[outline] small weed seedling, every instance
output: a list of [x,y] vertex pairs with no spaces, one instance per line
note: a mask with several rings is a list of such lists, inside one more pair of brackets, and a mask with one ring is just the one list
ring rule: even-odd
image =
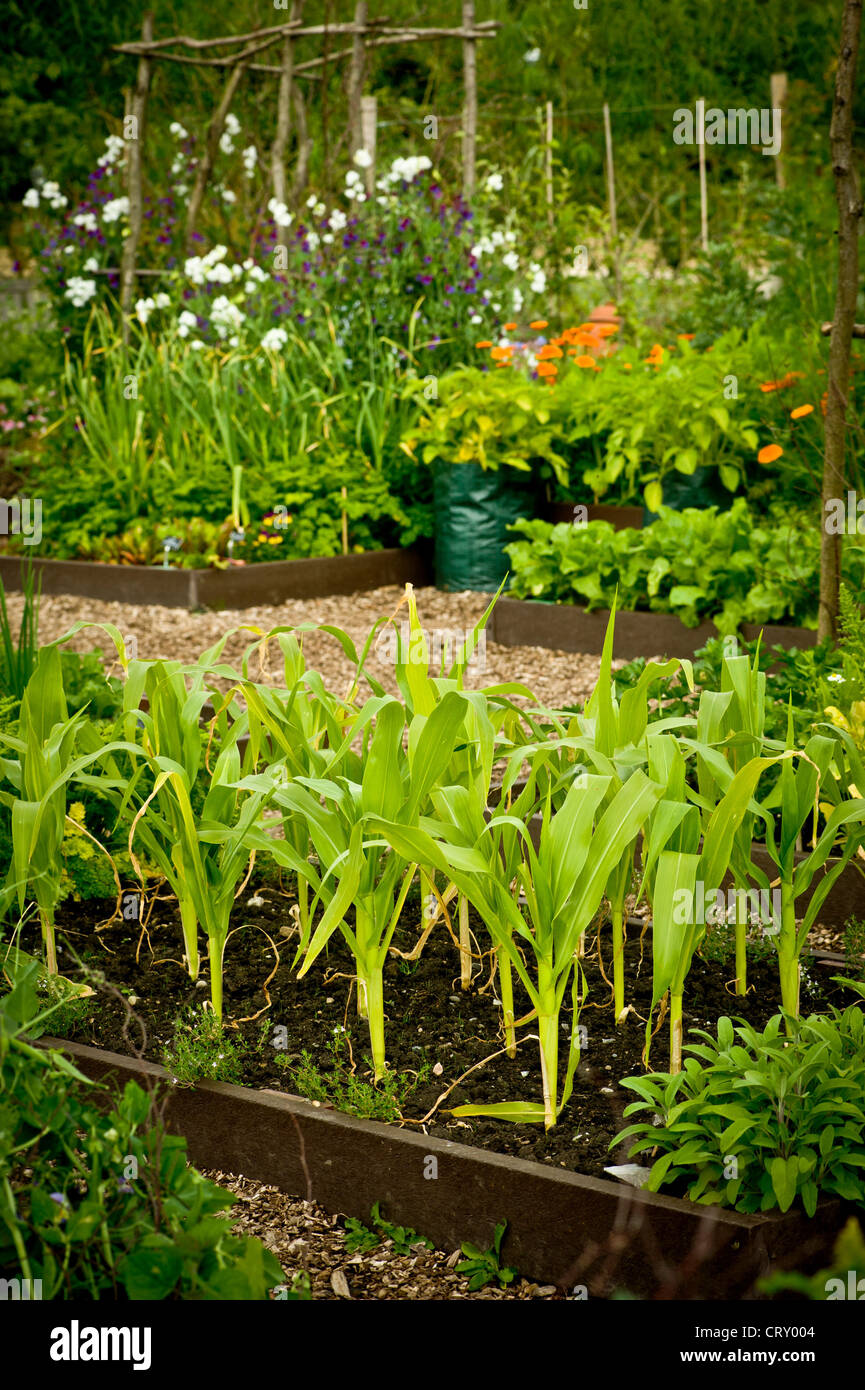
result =
[[492,1246],[484,1252],[469,1242],[461,1244],[462,1252],[467,1258],[455,1266],[456,1272],[467,1275],[469,1279],[469,1291],[476,1291],[496,1281],[500,1288],[507,1288],[519,1274],[515,1267],[501,1265],[501,1246],[508,1223],[504,1221],[496,1225]]
[[370,1217],[371,1227],[367,1227],[358,1218],[348,1218],[346,1222],[346,1250],[351,1254],[370,1251],[389,1240],[397,1254],[408,1255],[416,1246],[422,1246],[428,1249],[434,1248],[431,1242],[417,1233],[414,1229],[393,1224],[384,1219],[381,1215],[379,1202],[372,1207]]

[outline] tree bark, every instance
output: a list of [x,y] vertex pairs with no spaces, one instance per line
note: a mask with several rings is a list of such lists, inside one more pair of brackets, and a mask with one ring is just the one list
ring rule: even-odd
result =
[[841,570],[842,536],[827,529],[827,503],[845,497],[845,431],[851,348],[859,283],[858,240],[862,203],[853,158],[853,106],[862,14],[862,0],[845,0],[830,133],[830,141],[838,214],[838,273],[833,324],[830,341],[821,517],[821,562],[818,637],[836,640]]
[[[474,38],[463,38],[464,97],[462,158],[463,172],[463,198],[470,202],[475,190],[476,139],[477,127],[477,92],[476,43]],[[475,13],[474,0],[463,0],[462,9],[463,30],[473,34],[475,27]]]

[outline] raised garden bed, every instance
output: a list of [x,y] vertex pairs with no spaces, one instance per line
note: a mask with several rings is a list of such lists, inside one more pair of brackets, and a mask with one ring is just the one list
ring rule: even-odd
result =
[[[197,1166],[237,1173],[313,1199],[330,1212],[365,1219],[376,1201],[393,1221],[415,1227],[441,1248],[452,1249],[466,1239],[485,1247],[498,1220],[508,1217],[507,1257],[524,1275],[567,1291],[583,1286],[590,1297],[604,1297],[621,1288],[644,1300],[660,1294],[672,1272],[689,1269],[687,1297],[706,1299],[741,1299],[772,1265],[811,1264],[827,1255],[844,1218],[844,1205],[836,1199],[823,1203],[812,1221],[799,1214],[757,1216],[709,1210],[684,1201],[502,1155],[346,1115],[293,1097],[217,1082],[203,1082],[192,1088],[174,1088],[167,1105],[167,1126],[187,1138],[190,1158]],[[62,1047],[88,1077],[169,1081],[169,1073],[155,1065],[74,1043],[48,1039],[44,1042]]]
[[[431,583],[431,571],[425,551],[419,547],[400,549],[393,548],[341,556],[261,563],[216,570],[113,565],[80,561],[34,559],[34,570],[41,579],[43,594],[61,594],[134,604],[219,610],[278,604],[286,599],[300,599],[350,593],[409,582],[419,586]],[[22,562],[19,556],[0,556],[0,577],[7,591],[19,591],[22,586]]]
[[[489,639],[506,646],[537,646],[559,651],[601,654],[610,616],[609,610],[588,611],[580,606],[501,597],[495,607],[488,625]],[[625,660],[662,655],[689,659],[717,633],[715,625],[709,621],[695,628],[686,627],[675,615],[646,612],[617,611],[616,615],[613,656]],[[816,645],[817,636],[815,630],[773,625],[760,626],[745,624],[742,629],[742,636],[751,641],[763,631],[765,645],[806,648]]]
[[567,503],[549,503],[544,518],[553,523],[573,523],[575,505],[586,505],[587,521],[606,521],[613,525],[615,530],[632,529],[643,529],[644,513],[642,506],[628,506],[624,505],[569,502]]
[[[446,1113],[458,1103],[535,1098],[541,1083],[536,1043],[526,1041],[513,1060],[499,1054],[500,1011],[488,982],[488,961],[476,962],[472,991],[460,992],[454,945],[443,925],[434,931],[417,963],[391,955],[385,969],[388,1057],[395,1076],[408,1084],[399,1106],[406,1127],[363,1120],[297,1098],[297,1068],[305,1059],[319,1078],[366,1078],[367,1028],[355,1018],[351,959],[341,941],[301,980],[292,972],[291,901],[264,883],[253,898],[237,903],[225,965],[225,1005],[244,1050],[237,1085],[209,1082],[171,1092],[169,1122],[188,1138],[193,1162],[310,1195],[330,1211],[365,1218],[377,1200],[390,1220],[410,1225],[447,1250],[468,1239],[487,1247],[497,1221],[509,1220],[507,1259],[528,1277],[569,1289],[581,1283],[596,1297],[622,1288],[638,1296],[738,1298],[771,1263],[789,1258],[799,1267],[827,1256],[844,1216],[840,1203],[825,1202],[813,1222],[799,1215],[759,1217],[707,1210],[673,1196],[645,1194],[604,1176],[606,1165],[627,1162],[627,1151],[609,1148],[632,1096],[617,1085],[619,1078],[640,1073],[645,1024],[633,1015],[617,1030],[607,1010],[610,945],[588,943],[585,964],[590,993],[581,1018],[588,1031],[573,1095],[554,1130],[479,1117],[463,1120]],[[144,1060],[121,1055],[127,1011],[119,996],[95,1000],[93,1016],[78,1029],[69,1049],[90,1076],[146,1070],[152,1075],[184,1007],[206,999],[177,963],[179,926],[173,904],[160,905],[144,936],[136,922],[121,922],[100,937],[92,929],[103,903],[64,907],[60,929],[83,960],[136,997],[135,1011],[148,1028]],[[754,959],[748,970],[754,989],[742,1000],[727,993],[728,965],[708,955],[696,958],[687,985],[685,1027],[713,1027],[720,1012],[760,1023],[776,1011],[777,971],[773,955]],[[650,945],[631,923],[626,954],[627,993],[644,1017],[651,997]],[[803,1013],[842,996],[829,977],[840,970],[817,969],[806,959]],[[413,892],[393,944],[406,953],[416,942],[420,899]],[[659,1035],[653,1046],[652,1064],[666,1066],[666,1043]],[[444,1090],[463,1078],[431,1116]],[[685,1284],[676,1285],[678,1268],[690,1270]],[[75,973],[64,951],[60,969]],[[274,970],[274,942],[281,958]]]

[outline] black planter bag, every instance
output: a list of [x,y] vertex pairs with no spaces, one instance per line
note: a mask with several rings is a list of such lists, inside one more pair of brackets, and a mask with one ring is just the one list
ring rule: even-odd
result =
[[496,592],[507,572],[509,563],[503,547],[516,538],[506,528],[521,518],[532,518],[536,513],[537,482],[530,476],[507,466],[498,470],[485,470],[477,463],[451,464],[439,461],[434,465],[435,581],[438,588],[449,591]]

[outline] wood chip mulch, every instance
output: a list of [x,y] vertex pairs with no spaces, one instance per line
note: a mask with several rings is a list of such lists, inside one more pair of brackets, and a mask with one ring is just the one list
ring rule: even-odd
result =
[[234,1193],[238,1200],[229,1215],[237,1235],[258,1236],[280,1263],[286,1275],[286,1289],[291,1289],[297,1276],[307,1274],[312,1300],[407,1301],[448,1300],[522,1301],[562,1297],[554,1285],[540,1286],[519,1277],[504,1290],[492,1285],[470,1293],[466,1276],[456,1273],[454,1266],[464,1258],[459,1250],[450,1253],[415,1244],[410,1254],[399,1254],[389,1240],[371,1250],[351,1255],[346,1248],[344,1218],[327,1212],[313,1202],[286,1195],[278,1189],[247,1178],[204,1169],[205,1175]]
[[[42,597],[39,612],[39,639],[42,644],[57,640],[78,621],[113,623],[126,637],[135,636],[139,658],[193,661],[230,630],[249,624],[265,632],[276,626],[310,622],[336,625],[349,633],[359,653],[370,629],[378,618],[395,614],[399,624],[408,617],[401,586],[388,586],[371,591],[309,600],[289,600],[280,605],[219,612],[189,612],[183,609],[114,603],[64,595]],[[598,656],[558,652],[534,647],[505,647],[487,640],[484,660],[466,674],[467,689],[512,681],[528,686],[539,703],[552,708],[580,704],[591,693],[599,668]],[[430,586],[415,590],[420,619],[428,635],[437,629],[463,632],[474,627],[491,601],[491,595],[476,593],[445,593]],[[307,665],[320,672],[328,688],[339,690],[348,682],[353,668],[334,639],[326,633],[310,633],[303,639]],[[114,653],[110,638],[96,629],[84,629],[69,641],[69,649],[84,651],[100,646],[111,664]],[[397,693],[393,670],[383,650],[371,658],[370,672],[387,690]],[[255,633],[234,632],[225,647],[224,660],[236,665],[246,647],[256,640]],[[280,680],[282,661],[275,645],[264,679]],[[6,597],[13,627],[20,621],[22,598],[12,593]]]

